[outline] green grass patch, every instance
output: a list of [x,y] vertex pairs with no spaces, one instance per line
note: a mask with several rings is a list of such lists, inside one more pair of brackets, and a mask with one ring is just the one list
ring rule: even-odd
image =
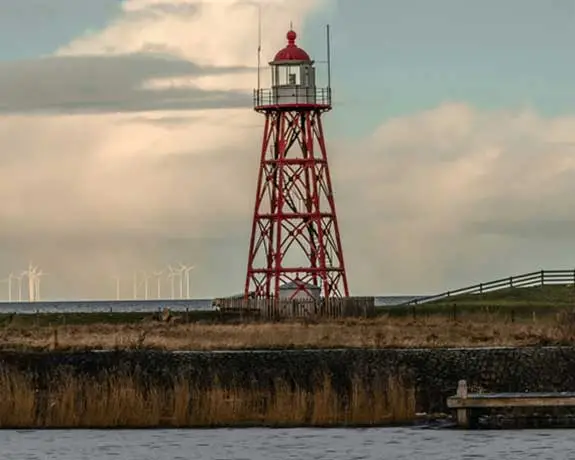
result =
[[473,305],[486,305],[486,304],[507,306],[508,305],[516,306],[523,305],[575,305],[575,287],[567,285],[546,285],[541,286],[518,288],[507,288],[482,294],[466,294],[459,296],[455,296],[449,299],[440,299],[429,304],[436,304],[453,303]]
[[454,296],[416,305],[379,307],[377,311],[378,315],[387,315],[396,317],[407,316],[425,316],[443,315],[454,316],[466,314],[475,314],[479,313],[504,315],[512,317],[523,317],[537,315],[554,315],[567,309],[575,308],[575,288],[571,285],[546,285],[542,286],[519,288],[508,288],[481,294],[466,294]]

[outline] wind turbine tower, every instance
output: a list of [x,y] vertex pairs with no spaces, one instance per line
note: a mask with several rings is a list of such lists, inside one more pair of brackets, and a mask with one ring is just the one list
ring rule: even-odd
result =
[[146,271],[142,271],[143,280],[144,290],[144,300],[148,300],[149,294],[149,281],[151,277]]
[[114,278],[115,282],[116,292],[116,300],[120,301],[121,285],[121,279],[119,276],[115,276]]
[[28,280],[28,300],[33,303],[35,296],[35,275],[34,270],[31,265],[30,263],[28,268],[25,272]]
[[161,284],[163,272],[163,270],[159,270],[161,271],[154,271],[153,274],[155,278],[156,276],[157,288],[157,299],[161,299]]
[[180,273],[176,270],[170,265],[168,267],[169,274],[168,272],[168,279],[170,279],[171,297],[171,299],[175,299],[175,279],[179,274]]
[[13,279],[17,280],[18,284],[18,302],[22,302],[22,283],[23,277],[24,277],[26,272],[21,272],[20,275],[16,276],[17,275],[13,276]]
[[7,283],[8,291],[8,302],[12,303],[12,280],[15,279],[13,273],[10,273],[7,278],[1,281],[5,281]]
[[47,274],[41,269],[38,272],[37,269],[39,267],[35,267],[34,272],[34,301],[40,301],[41,297],[40,292],[41,292],[40,287],[41,277]]
[[185,266],[183,266],[180,262],[180,268],[176,270],[179,281],[179,298],[183,300],[184,291],[183,287],[184,277]]
[[190,272],[195,269],[195,266],[186,266],[182,264],[181,263],[181,268],[185,277],[186,289],[186,297],[189,301],[190,297]]
[[168,265],[169,274],[168,276],[171,280],[172,299],[176,298],[174,281],[177,276],[179,287],[179,298],[183,298],[183,273],[185,269],[183,265],[180,262],[180,268],[174,268],[170,265]]
[[[40,282],[41,276],[47,274],[37,266],[34,266],[30,261],[27,269],[21,273],[21,277],[26,276],[28,281],[28,298],[29,302],[34,302],[39,300],[40,296]],[[19,283],[19,297],[21,297],[21,283]]]
[[138,280],[137,273],[136,270],[133,274],[133,299],[136,300],[138,295]]

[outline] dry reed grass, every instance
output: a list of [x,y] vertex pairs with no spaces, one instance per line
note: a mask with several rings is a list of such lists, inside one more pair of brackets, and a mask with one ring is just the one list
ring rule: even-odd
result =
[[36,428],[203,427],[226,426],[314,426],[394,424],[413,420],[415,415],[415,393],[413,388],[406,387],[400,378],[391,377],[386,381],[377,384],[368,392],[358,378],[352,380],[349,404],[344,404],[340,395],[334,390],[328,377],[313,391],[307,392],[299,388],[292,389],[287,382],[277,381],[272,389],[262,390],[239,388],[225,388],[216,381],[210,388],[200,389],[185,381],[179,381],[169,389],[151,388],[144,391],[133,378],[112,376],[105,381],[80,379],[67,375],[52,383],[49,389],[37,391],[31,377],[13,372],[5,372],[0,375],[0,428]]
[[0,329],[0,349],[88,349],[149,348],[168,350],[212,350],[219,349],[364,347],[379,348],[402,347],[520,346],[575,343],[575,315],[571,313],[560,313],[557,318],[536,316],[514,322],[489,314],[465,315],[456,321],[446,316],[421,317],[416,319],[406,318],[381,317],[369,320],[353,319],[328,321],[315,324],[297,322],[275,323],[252,323],[232,325],[218,324],[169,324],[158,322],[143,322],[139,324],[127,325],[96,324],[49,327],[7,327]]

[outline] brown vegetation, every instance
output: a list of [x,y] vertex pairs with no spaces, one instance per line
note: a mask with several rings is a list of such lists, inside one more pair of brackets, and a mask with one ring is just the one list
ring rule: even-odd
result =
[[381,425],[411,421],[415,416],[415,392],[398,378],[389,378],[368,392],[359,379],[353,379],[348,401],[335,392],[327,375],[314,391],[307,392],[299,388],[292,389],[286,382],[278,381],[269,390],[238,388],[226,388],[217,382],[207,389],[201,389],[186,381],[179,381],[169,389],[149,388],[145,390],[130,376],[111,376],[104,381],[80,380],[69,375],[51,383],[50,389],[37,391],[31,377],[14,372],[0,374],[0,428],[56,428],[163,427],[264,426],[325,426],[348,425]]
[[6,326],[0,329],[0,349],[80,349],[149,348],[169,350],[196,350],[270,348],[399,347],[519,346],[575,343],[575,314],[566,311],[552,317],[542,317],[534,316],[515,321],[488,314],[474,314],[462,315],[455,320],[450,316],[410,317],[381,317],[369,320],[353,319],[315,323],[303,322],[229,324],[169,323],[146,321],[136,324],[101,324],[45,326]]

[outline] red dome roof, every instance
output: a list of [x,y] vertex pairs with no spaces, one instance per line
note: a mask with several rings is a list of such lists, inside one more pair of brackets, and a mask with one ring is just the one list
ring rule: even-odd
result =
[[288,43],[286,47],[278,52],[275,57],[273,61],[311,61],[310,56],[302,49],[298,47],[295,43],[297,35],[293,30],[290,30],[286,36]]

